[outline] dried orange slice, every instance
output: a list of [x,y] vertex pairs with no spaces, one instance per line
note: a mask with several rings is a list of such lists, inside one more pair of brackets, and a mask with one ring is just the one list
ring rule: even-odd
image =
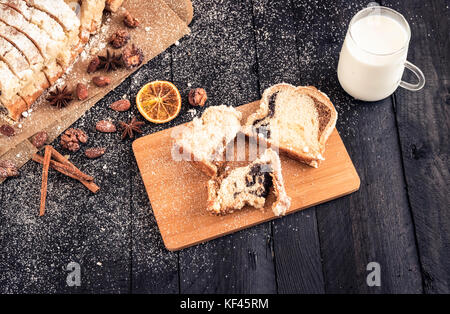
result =
[[144,118],[153,123],[164,123],[172,120],[179,114],[181,107],[181,97],[179,91],[175,85],[167,81],[153,81],[143,86],[138,93],[136,97],[136,102],[138,109]]

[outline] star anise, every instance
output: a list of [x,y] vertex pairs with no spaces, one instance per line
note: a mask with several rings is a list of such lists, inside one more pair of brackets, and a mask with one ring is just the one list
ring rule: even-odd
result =
[[115,53],[111,53],[108,49],[107,52],[106,56],[98,56],[100,63],[98,67],[98,69],[105,69],[107,72],[115,70],[123,66],[122,60],[122,56],[120,53],[117,57]]
[[56,107],[60,109],[67,106],[74,98],[73,96],[73,92],[66,87],[68,86],[64,86],[61,90],[57,85],[55,91],[53,91],[49,92],[49,97],[48,95],[47,100],[50,104],[51,105]]
[[119,127],[121,128],[122,134],[122,140],[126,138],[128,135],[129,139],[134,137],[134,132],[141,133],[142,133],[141,126],[145,124],[144,122],[140,121],[137,120],[136,117],[133,117],[130,122],[126,123],[122,121],[119,122]]

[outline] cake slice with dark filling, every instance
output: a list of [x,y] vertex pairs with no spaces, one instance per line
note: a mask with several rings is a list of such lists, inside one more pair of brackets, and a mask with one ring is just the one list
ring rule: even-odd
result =
[[328,138],[335,126],[337,118],[337,112],[328,97],[314,87],[296,87],[289,84],[277,84],[265,90],[259,109],[248,118],[243,130],[246,135],[257,138],[279,148],[280,152],[313,167],[318,167],[320,161],[324,159],[325,145]]
[[264,207],[267,198],[271,191],[275,194],[276,198],[272,206],[273,213],[277,216],[284,215],[290,206],[290,199],[286,193],[282,176],[280,160],[278,155],[273,149],[267,149],[260,157],[245,167],[240,167],[233,169],[225,166],[219,170],[217,174],[209,180],[207,184],[208,190],[208,197],[207,210],[212,213],[217,215],[230,213],[240,209],[247,205],[260,209]]

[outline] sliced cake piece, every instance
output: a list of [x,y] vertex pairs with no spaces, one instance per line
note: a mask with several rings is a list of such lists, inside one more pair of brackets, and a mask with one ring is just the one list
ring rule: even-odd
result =
[[2,61],[0,61],[0,87],[1,97],[6,100],[7,99],[12,99],[14,95],[18,94],[17,93],[20,89],[20,82],[18,78],[11,71],[7,64]]
[[27,37],[28,37],[37,48],[45,61],[44,70],[51,85],[52,83],[64,73],[64,70],[56,61],[63,44],[64,43],[52,40],[45,32],[35,25],[27,21],[20,13],[6,5],[0,3],[0,21],[9,26],[15,29]]
[[60,41],[64,41],[66,36],[62,27],[58,22],[45,12],[40,10],[33,7],[28,6],[24,0],[0,0],[0,4],[1,3],[10,7],[15,10],[23,16],[27,21],[31,22],[45,31],[52,39]]
[[10,7],[19,13],[29,22],[37,26],[49,36],[53,40],[61,43],[61,48],[58,53],[57,58],[61,63],[63,67],[67,67],[70,65],[73,58],[73,53],[71,49],[71,42],[60,24],[49,15],[42,11],[28,6],[24,0],[0,0],[1,3]]
[[0,21],[0,36],[7,40],[13,45],[20,51],[21,51],[26,58],[30,66],[33,71],[40,71],[43,67],[44,59],[37,48],[31,40],[25,35],[14,28],[7,25]]
[[5,39],[0,36],[0,60],[7,64],[8,67],[19,80],[20,87],[18,93],[27,104],[29,108],[40,92],[41,91],[49,86],[49,85],[45,76],[42,72],[34,73],[31,69],[24,55]]
[[[99,29],[101,24],[103,12],[106,0],[60,0],[56,1],[50,0],[25,0],[28,5],[44,11],[57,20],[63,27],[65,31],[69,34],[69,38],[74,38],[74,36],[78,36],[80,40],[79,44],[72,47],[73,51],[81,52],[82,45],[86,43],[89,39],[89,35],[96,33]],[[74,16],[78,17],[75,20]]]
[[60,49],[63,49],[63,43],[58,41],[53,40],[43,31],[40,28],[26,20],[23,15],[22,15],[15,10],[5,5],[0,3],[0,20],[6,24],[17,29],[29,38],[34,43],[41,53],[46,60],[50,60],[58,57]]
[[241,127],[240,121],[242,117],[241,113],[232,107],[222,106],[213,106],[206,109],[200,118],[196,118],[188,124],[179,135],[175,136],[175,144],[180,153],[189,155],[195,166],[208,175],[213,175],[217,173],[217,162],[222,160],[222,156],[227,144],[234,140]]
[[46,89],[50,86],[44,72],[38,72],[33,74],[32,80],[28,80],[27,82],[19,92],[19,94],[27,104],[28,110],[36,100],[43,92]]
[[225,167],[220,169],[217,175],[210,179],[207,184],[208,192],[208,196],[207,211],[214,214],[226,214],[241,209],[247,205],[257,208],[263,208],[271,190],[275,194],[276,198],[272,206],[273,213],[277,216],[284,215],[290,206],[290,199],[287,195],[285,189],[281,169],[280,159],[277,153],[269,148],[257,159],[245,167],[241,167],[232,169]]
[[[24,55],[28,62],[31,69],[34,73],[33,78],[41,86],[45,89],[58,78],[56,75],[62,71],[61,67],[57,65],[55,60],[48,62],[44,65],[45,60],[33,42],[25,35],[14,28],[5,24],[0,21],[0,37],[4,38],[19,50]],[[43,76],[46,76],[47,84],[44,84]]]
[[0,59],[7,64],[15,75],[21,80],[26,80],[32,77],[34,71],[30,67],[24,55],[16,48],[9,42],[5,38],[0,37]]
[[[27,110],[28,107],[26,102],[17,94],[20,89],[20,81],[9,68],[7,64],[0,60],[0,99],[3,108],[5,108],[11,118],[15,117],[19,117],[23,111]],[[4,112],[4,109],[0,110]]]
[[38,9],[47,13],[60,23],[63,27],[66,32],[79,32],[80,26],[80,19],[76,15],[73,9],[62,0],[24,0],[30,6]]
[[[29,106],[28,105],[24,100],[23,97],[22,99],[18,94],[14,95],[12,99],[7,99],[7,100],[2,96],[0,96],[0,112],[2,116],[2,119],[4,119],[11,122],[17,121],[24,111],[28,110]],[[17,117],[15,118],[12,117]]]
[[[15,10],[4,4],[0,3],[0,31],[2,38],[6,40],[17,49],[15,53],[22,52],[29,63],[31,73],[27,73],[28,77],[23,77],[20,73],[16,73],[13,63],[9,64],[13,73],[17,74],[19,81],[19,87],[16,92],[23,98],[17,101],[12,98],[6,97],[13,103],[7,103],[5,97],[3,101],[10,112],[9,117],[17,121],[23,111],[28,109],[35,100],[48,86],[56,81],[64,71],[57,63],[55,58],[47,54],[43,54],[39,49],[38,41],[42,41],[41,49],[50,49],[45,43],[54,42],[41,30],[35,25],[30,23],[19,13]],[[16,54],[9,59],[19,61],[21,54]],[[32,35],[27,34],[24,30],[30,31]],[[23,100],[27,105],[24,109]],[[17,108],[13,107],[20,103]],[[7,21],[11,25],[6,24]],[[23,31],[19,27],[24,29]]]
[[318,167],[320,161],[324,159],[325,145],[328,138],[335,126],[337,118],[337,112],[328,97],[313,87],[297,87],[287,84],[278,84],[269,88],[264,92],[259,109],[248,118],[244,128],[244,133],[249,136],[253,136],[279,148],[280,152],[286,153],[290,157],[305,163],[313,167]]
[[[102,15],[106,0],[0,0],[0,59],[3,63],[1,70],[2,79],[10,76],[15,78],[0,85],[2,93],[0,100],[2,104],[2,112],[7,111],[9,118],[16,120],[20,117],[21,113],[31,105],[42,92],[57,80],[73,62],[89,39],[89,35],[97,31],[101,25]],[[28,62],[28,70],[26,66]]]
[[26,59],[29,69],[32,73],[28,83],[22,81],[22,85],[27,87],[18,91],[22,97],[16,95],[9,99],[9,103],[3,96],[3,106],[2,115],[6,112],[10,119],[17,120],[20,118],[22,112],[28,109],[39,94],[39,86],[41,91],[49,87],[50,84],[45,73],[41,71],[46,70],[43,65],[44,60],[37,48],[26,36],[18,31],[14,28],[0,22],[0,40],[4,41],[4,47],[7,47],[6,41],[17,50],[12,49],[8,54],[5,54],[3,60],[9,67],[19,80],[24,80],[28,70],[24,68],[26,66],[23,61],[23,57]]
[[23,0],[30,7],[44,12],[54,19],[63,29],[66,35],[67,41],[70,45],[70,49],[73,59],[82,51],[84,45],[88,39],[82,40],[81,22],[80,20],[82,0],[73,0],[69,1],[59,0],[53,2],[45,1],[35,1]]

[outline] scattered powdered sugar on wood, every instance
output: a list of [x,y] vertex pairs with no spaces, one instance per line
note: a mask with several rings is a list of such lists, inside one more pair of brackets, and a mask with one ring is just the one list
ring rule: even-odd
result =
[[[121,97],[132,100],[141,86],[151,80],[158,79],[174,80],[183,96],[183,107],[179,117],[165,125],[145,124],[144,134],[150,134],[187,121],[202,113],[204,108],[190,108],[187,102],[187,94],[192,87],[204,87],[208,93],[207,106],[224,104],[236,106],[258,99],[264,88],[281,81],[302,85],[315,85],[329,96],[339,112],[338,128],[343,138],[357,136],[358,112],[366,107],[355,108],[355,101],[343,93],[337,82],[336,72],[338,53],[349,21],[337,18],[343,10],[356,13],[359,9],[350,4],[342,8],[323,6],[319,1],[302,2],[294,13],[287,3],[285,8],[270,7],[270,1],[239,2],[214,2],[194,1],[195,13],[191,35],[187,36],[133,75],[118,88],[110,93],[73,125],[86,131],[90,138],[88,144],[77,153],[71,155],[71,160],[85,172],[95,176],[102,188],[98,195],[92,195],[76,182],[53,172],[50,173],[48,211],[42,220],[37,215],[40,180],[40,166],[30,161],[23,170],[21,178],[11,180],[5,184],[2,202],[9,204],[1,208],[0,219],[10,230],[0,229],[2,248],[0,264],[0,290],[6,292],[74,292],[65,285],[66,267],[70,261],[82,262],[83,284],[95,291],[104,291],[101,285],[106,283],[112,286],[111,291],[127,291],[129,287],[128,274],[133,273],[132,289],[159,287],[161,291],[178,292],[178,275],[181,279],[181,289],[188,290],[193,285],[209,291],[223,285],[232,274],[242,273],[236,267],[254,265],[241,256],[252,256],[257,266],[272,255],[266,252],[271,232],[264,225],[259,226],[175,253],[166,251],[131,149],[131,140],[120,141],[120,134],[99,134],[93,127],[98,119],[126,120],[135,115],[142,119],[135,108],[125,113],[110,112],[108,105]],[[106,27],[92,38],[79,58],[85,61],[106,47],[102,34],[107,32]],[[90,146],[106,146],[107,152],[101,159],[88,161],[83,157],[84,149]],[[275,33],[270,22],[283,21],[287,17],[292,21]],[[331,23],[326,34],[318,31],[325,19]],[[294,224],[287,224],[282,227],[299,233],[301,228]],[[191,174],[195,169],[185,167],[179,175]],[[39,98],[37,106],[45,101],[46,93]],[[294,178],[302,180],[303,168]],[[241,18],[253,13],[255,20]],[[66,76],[57,81],[60,86],[64,85]],[[272,41],[285,44],[274,48]],[[317,19],[317,11],[323,12],[321,18]],[[144,25],[146,32],[151,32],[151,28]],[[162,157],[154,162],[165,162]],[[64,153],[55,141],[56,148]]]

